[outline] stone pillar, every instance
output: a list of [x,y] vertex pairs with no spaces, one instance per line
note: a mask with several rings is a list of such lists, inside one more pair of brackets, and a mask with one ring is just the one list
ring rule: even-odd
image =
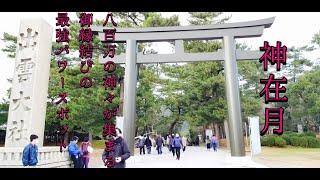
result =
[[15,66],[14,74],[11,93],[6,135],[5,148],[19,148],[23,147],[29,143],[31,134],[35,134],[39,136],[39,146],[43,146],[47,100],[48,87],[50,71],[52,40],[53,29],[48,23],[41,19],[25,19],[21,21],[19,32],[17,39],[17,46]]
[[236,156],[240,157],[245,156],[245,151],[243,133],[241,113],[240,95],[237,64],[236,57],[236,47],[234,37],[230,36],[224,36],[223,38],[224,56],[225,60],[224,61],[225,78],[227,103],[228,107],[228,124],[230,135],[231,156]]
[[137,44],[136,40],[127,40],[126,46],[126,63],[125,67],[124,90],[124,113],[123,134],[124,140],[125,140],[127,144],[132,156],[134,155],[135,130],[136,108],[136,98],[137,76]]

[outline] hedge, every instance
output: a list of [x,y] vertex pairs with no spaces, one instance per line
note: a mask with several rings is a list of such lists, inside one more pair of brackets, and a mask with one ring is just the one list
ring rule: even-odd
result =
[[320,148],[320,140],[316,138],[316,134],[312,132],[308,132],[300,134],[288,131],[286,132],[285,132],[280,136],[274,134],[266,136],[264,136],[261,140],[261,145],[263,146],[267,146],[271,147],[274,146],[281,147],[285,147],[286,145],[297,146],[295,147],[314,148]]
[[286,145],[287,144],[285,139],[280,136],[278,137],[276,137],[275,140],[275,145],[279,147],[285,147]]

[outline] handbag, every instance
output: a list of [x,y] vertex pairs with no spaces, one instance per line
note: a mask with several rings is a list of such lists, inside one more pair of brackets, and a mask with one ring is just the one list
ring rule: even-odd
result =
[[88,152],[91,153],[92,153],[94,149],[90,146],[88,146],[87,149]]

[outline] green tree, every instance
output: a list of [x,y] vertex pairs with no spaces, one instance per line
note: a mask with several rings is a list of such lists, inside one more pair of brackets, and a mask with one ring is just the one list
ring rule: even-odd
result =
[[0,105],[0,125],[6,124],[8,116],[9,105],[9,101],[6,101],[4,98],[3,101]]

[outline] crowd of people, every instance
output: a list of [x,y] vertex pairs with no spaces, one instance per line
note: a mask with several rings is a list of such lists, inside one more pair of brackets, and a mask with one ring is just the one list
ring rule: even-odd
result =
[[[169,152],[172,152],[173,157],[176,157],[176,160],[180,160],[180,151],[186,151],[186,145],[192,146],[193,145],[199,146],[199,136],[193,142],[190,137],[182,136],[182,139],[177,132],[177,134],[167,135],[165,138],[160,135],[155,138],[151,138],[146,135],[141,135],[137,143],[137,146],[140,150],[140,155],[145,155],[145,146],[147,149],[147,153],[151,154],[152,147],[155,147],[160,156],[163,152],[163,147],[167,147]],[[114,168],[125,168],[126,166],[125,161],[129,158],[131,154],[128,147],[126,143],[122,137],[122,133],[120,129],[116,127],[116,136],[113,137],[114,146],[112,151],[107,151],[105,148],[102,155],[102,160],[106,166],[110,159],[110,157],[114,157]],[[75,168],[88,168],[89,161],[90,159],[90,155],[93,151],[92,145],[89,141],[89,137],[85,137],[83,142],[81,144],[79,149],[77,144],[79,139],[77,136],[74,136],[68,146],[68,150],[70,157],[73,162]],[[30,136],[30,143],[24,148],[22,160],[23,166],[28,167],[35,167],[38,162],[38,148],[36,144],[38,143],[38,136],[34,134]],[[218,141],[216,136],[214,134],[211,139],[208,135],[206,138],[206,143],[208,151],[210,151],[212,145],[214,151],[217,152],[217,145]]]
[[[152,137],[145,135],[141,134],[138,141],[137,142],[136,147],[140,149],[140,155],[142,155],[146,154],[145,152],[145,148],[147,148],[147,154],[151,154],[151,151],[152,147],[155,147],[158,154],[161,155],[163,152],[163,147],[167,147],[168,151],[172,153],[173,157],[176,157],[176,160],[180,160],[180,151],[186,151],[186,146],[199,146],[200,142],[198,135],[193,141],[189,136],[188,138],[184,136],[180,137],[178,133],[176,135],[172,134],[173,135],[168,135],[165,137],[161,137],[163,136],[159,135],[156,137]],[[217,150],[217,139],[215,135],[213,135],[210,139],[208,135],[206,141],[206,142],[208,150],[210,150],[212,144],[212,146],[214,151],[216,152]]]
[[156,147],[157,152],[160,156],[163,152],[163,147],[167,147],[170,152],[172,152],[174,158],[176,153],[176,159],[179,160],[180,160],[180,152],[181,148],[184,152],[186,150],[187,142],[187,138],[184,136],[181,138],[178,133],[176,135],[172,134],[173,135],[167,135],[167,138],[163,137],[160,135],[155,138],[150,138],[150,136],[148,136],[141,134],[137,143],[137,145],[140,150],[140,155],[145,154],[145,146],[149,152],[146,153],[151,154],[151,151],[152,147]]

